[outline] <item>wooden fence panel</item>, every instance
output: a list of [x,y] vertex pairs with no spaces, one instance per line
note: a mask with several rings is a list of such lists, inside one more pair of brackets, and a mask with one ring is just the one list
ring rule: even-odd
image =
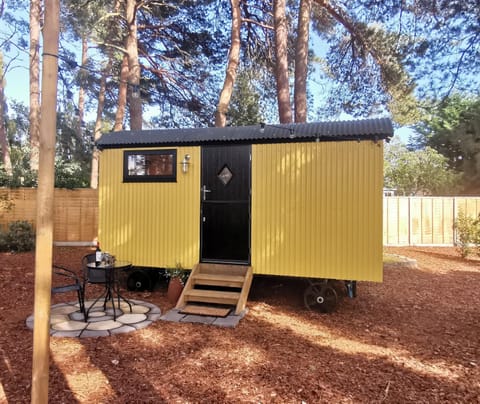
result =
[[480,214],[480,198],[464,197],[455,197],[455,203],[456,207],[455,214],[457,215],[462,212],[473,217],[478,217]]
[[437,245],[449,245],[453,244],[454,236],[454,224],[455,220],[454,207],[454,198],[434,198],[432,202],[433,204],[433,218],[434,216],[432,231],[432,244]]
[[478,217],[480,213],[480,197],[384,197],[384,245],[399,246],[411,245],[440,246],[450,246],[455,244],[455,237],[454,222],[460,211],[474,218]]
[[[415,245],[453,245],[455,240],[454,223],[457,216],[461,212],[475,218],[480,215],[480,197],[385,197],[383,203],[383,235],[384,245],[398,246]],[[98,191],[91,189],[79,189],[73,190],[55,189],[55,205],[54,242],[91,243],[97,237],[98,227]],[[20,220],[27,220],[35,225],[36,217],[36,189],[25,188],[13,189],[0,188],[0,195],[7,194],[13,203],[13,207],[10,211],[0,210],[0,226],[4,227],[9,222]]]
[[[78,243],[92,243],[97,236],[98,230],[98,191],[93,189],[77,189],[73,190],[61,189],[55,189],[54,202],[54,232],[53,237],[55,242]],[[19,220],[24,220],[36,225],[36,204],[37,190],[32,188],[9,189],[1,188],[0,194],[6,194],[13,204],[12,209],[8,210],[3,209],[0,213],[0,225],[4,228],[8,223]]]
[[410,225],[409,218],[409,199],[405,197],[385,197],[383,205],[383,224],[384,244],[391,245],[409,245],[410,242],[409,237],[410,234],[409,229]]

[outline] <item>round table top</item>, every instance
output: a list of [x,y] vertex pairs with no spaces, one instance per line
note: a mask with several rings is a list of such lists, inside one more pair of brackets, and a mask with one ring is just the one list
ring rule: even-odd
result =
[[96,268],[100,269],[113,268],[118,269],[130,267],[132,265],[131,262],[127,261],[116,261],[112,264],[106,264],[102,262],[101,264],[97,266],[95,262],[88,263],[87,266],[88,268],[92,268],[92,269]]

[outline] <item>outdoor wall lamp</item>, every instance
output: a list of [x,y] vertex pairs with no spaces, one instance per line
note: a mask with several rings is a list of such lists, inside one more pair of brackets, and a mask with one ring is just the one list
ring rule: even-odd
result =
[[190,161],[189,163],[191,156],[189,154],[185,154],[185,155],[181,163],[183,173],[187,173],[188,172],[188,168],[190,164]]

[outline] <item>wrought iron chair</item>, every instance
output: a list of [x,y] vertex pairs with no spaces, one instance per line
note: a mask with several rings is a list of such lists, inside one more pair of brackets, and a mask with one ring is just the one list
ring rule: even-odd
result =
[[52,294],[65,293],[75,291],[77,294],[79,305],[80,312],[83,313],[85,323],[87,320],[87,313],[85,309],[84,295],[84,291],[83,284],[78,276],[71,270],[61,266],[53,264],[53,274],[58,277],[60,277],[65,280],[65,283],[51,288]]

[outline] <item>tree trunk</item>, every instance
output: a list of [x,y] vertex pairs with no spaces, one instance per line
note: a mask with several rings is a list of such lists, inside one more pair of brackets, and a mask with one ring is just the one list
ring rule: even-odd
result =
[[[112,55],[109,55],[108,61],[106,66],[102,72],[99,91],[97,109],[96,118],[94,132],[94,143],[100,138],[102,129],[102,124],[103,122],[102,117],[104,108],[107,78],[112,66]],[[99,152],[95,145],[93,149],[91,168],[91,174],[90,187],[94,189],[98,189],[98,179],[99,157]]]
[[279,117],[280,123],[292,123],[292,113],[290,101],[288,65],[287,41],[288,31],[287,33],[286,9],[286,0],[274,0],[274,22],[275,36],[276,76],[277,96]]
[[52,273],[54,206],[54,167],[56,132],[56,104],[57,92],[58,58],[59,18],[59,0],[45,0],[45,24],[43,30],[43,42],[44,50],[42,76],[42,117],[40,125],[40,141],[38,182],[36,226],[35,273],[34,318],[31,403],[48,403],[50,326],[50,313]]
[[126,107],[127,101],[128,73],[129,72],[128,65],[128,57],[125,53],[122,60],[120,75],[120,82],[119,86],[118,95],[117,110],[115,118],[114,131],[119,131],[123,129],[123,124],[125,116]]
[[[83,139],[83,125],[84,121],[85,101],[85,92],[83,79],[80,84],[79,90],[78,107],[78,120],[77,135],[79,139]],[[87,36],[83,33],[82,40],[82,55],[81,60],[82,66],[86,67],[88,60],[88,45]],[[83,68],[80,72],[80,77],[84,77],[85,70],[84,72]]]
[[128,99],[129,105],[130,127],[131,130],[142,130],[142,105],[140,93],[140,68],[138,56],[137,35],[136,4],[136,0],[127,0],[125,13],[128,26],[128,35],[126,41],[126,49],[128,57]]
[[301,0],[298,18],[298,23],[295,59],[295,77],[294,94],[295,116],[295,122],[300,123],[306,122],[307,118],[307,85],[308,63],[309,30],[311,7],[311,0]]
[[30,68],[29,72],[30,76],[30,102],[29,121],[30,143],[31,152],[30,165],[32,170],[38,171],[39,159],[40,115],[40,85],[39,74],[40,70],[39,61],[39,42],[41,21],[41,0],[30,0],[30,48],[29,52]]
[[[94,131],[94,142],[91,165],[91,170],[90,187],[94,189],[98,189],[99,171],[99,151],[95,145],[96,141],[100,138],[103,125],[103,114],[106,96],[107,80],[112,68],[114,57],[114,52],[112,48],[108,48],[107,53],[108,57],[106,65],[102,71],[100,83],[96,116]],[[123,98],[123,108],[118,107],[115,122],[115,128],[117,125],[117,116],[120,123],[120,129],[113,129],[119,131],[122,127],[124,116],[126,101],[126,84],[124,85],[121,80],[119,87],[119,104],[120,102],[120,94],[123,90],[125,94]],[[115,0],[114,10],[116,14],[118,14],[121,6],[121,0]],[[108,27],[108,33],[113,32],[114,24],[113,20],[110,20]],[[125,66],[126,73],[128,73],[128,63]],[[125,56],[123,60],[127,61]],[[124,81],[126,82],[126,77]]]
[[241,13],[239,4],[239,0],[231,0],[232,15],[231,38],[231,42],[224,84],[220,95],[215,118],[215,127],[225,127],[226,123],[226,116],[234,87],[239,61],[240,51]]
[[3,60],[3,56],[0,52],[0,147],[2,154],[2,162],[7,175],[13,176],[12,167],[10,156],[10,151],[7,137],[7,133],[4,120],[5,114],[4,105],[5,107],[4,89],[4,85]]

